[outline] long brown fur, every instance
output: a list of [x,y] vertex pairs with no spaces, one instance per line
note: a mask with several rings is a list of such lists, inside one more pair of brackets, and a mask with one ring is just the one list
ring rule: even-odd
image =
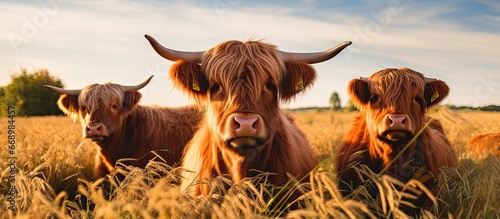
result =
[[[457,166],[457,159],[452,147],[445,135],[441,124],[426,115],[427,109],[442,100],[448,93],[448,88],[444,82],[439,81],[427,82],[422,74],[407,68],[384,69],[375,73],[367,80],[353,79],[348,86],[348,93],[360,109],[360,114],[354,121],[352,128],[345,136],[337,150],[336,170],[340,179],[340,188],[345,195],[350,193],[363,183],[352,165],[367,165],[374,173],[388,174],[404,182],[413,178],[420,179],[431,191],[434,186],[433,178],[440,174],[440,168]],[[378,139],[379,131],[384,118],[389,113],[402,113],[407,114],[416,133],[423,128],[422,132],[415,141],[411,143],[401,156],[395,157],[409,142],[390,144]],[[425,169],[431,179],[426,178],[416,173]],[[424,199],[419,199],[417,206],[423,206]],[[372,99],[374,95],[379,95],[379,100]],[[430,95],[439,92],[439,97]],[[430,122],[428,126],[424,127],[427,122]],[[420,103],[417,96],[422,99]]]
[[474,136],[467,142],[466,147],[466,153],[471,155],[476,158],[482,158],[486,157],[490,155],[500,158],[500,132],[495,133],[484,133],[478,134]]
[[[113,171],[117,161],[122,158],[133,158],[138,160],[128,164],[143,168],[152,159],[158,154],[171,166],[177,165],[180,161],[184,147],[193,135],[201,118],[201,114],[196,106],[189,106],[172,108],[162,107],[150,107],[138,105],[141,96],[139,92],[122,92],[121,85],[108,83],[103,85],[93,84],[85,87],[78,96],[62,94],[57,105],[68,115],[81,121],[84,138],[86,126],[93,121],[102,123],[110,132],[110,136],[100,142],[96,142],[98,149],[95,166],[95,177],[101,177]],[[120,107],[117,112],[109,110],[112,104],[116,104]]]
[[[257,175],[258,171],[275,173],[270,178],[269,184],[282,185],[289,181],[288,173],[299,179],[307,174],[317,165],[318,161],[305,136],[297,127],[290,116],[279,108],[279,101],[289,101],[299,90],[295,90],[296,83],[302,77],[304,90],[312,84],[316,75],[313,68],[305,63],[292,63],[285,65],[278,54],[275,46],[258,41],[241,42],[237,41],[227,41],[207,51],[201,65],[196,66],[194,63],[181,61],[174,64],[170,71],[170,75],[175,84],[205,107],[205,114],[199,129],[186,147],[185,154],[182,161],[182,166],[186,171],[180,188],[193,195],[208,195],[211,188],[209,184],[199,183],[201,181],[223,175],[228,174],[234,183],[239,183],[243,178]],[[224,142],[223,137],[228,119],[233,113],[251,113],[261,116],[264,126],[266,139],[262,150],[253,152],[245,156],[234,151]],[[193,89],[193,80],[201,87],[198,91]]]

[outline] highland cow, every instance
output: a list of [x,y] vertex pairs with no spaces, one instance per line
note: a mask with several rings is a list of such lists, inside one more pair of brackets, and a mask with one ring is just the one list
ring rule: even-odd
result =
[[[348,194],[364,183],[353,166],[365,165],[370,168],[373,172],[392,176],[401,181],[406,182],[413,178],[420,180],[428,188],[432,190],[434,186],[434,178],[440,174],[442,167],[454,167],[457,163],[457,158],[451,145],[446,137],[442,126],[437,120],[433,120],[426,114],[427,110],[441,102],[449,94],[449,89],[445,82],[434,79],[426,78],[420,73],[407,68],[389,68],[378,71],[368,78],[352,79],[348,86],[348,92],[353,102],[360,110],[360,115],[355,119],[353,127],[346,135],[337,150],[336,169],[340,182],[340,189],[344,194]],[[415,203],[424,207],[425,196],[421,195]]]
[[111,83],[101,84],[91,84],[80,90],[68,90],[48,85],[44,86],[62,95],[57,102],[60,109],[67,115],[80,120],[84,138],[89,138],[98,145],[94,175],[99,178],[114,171],[117,161],[122,158],[131,158],[138,159],[131,164],[143,168],[149,161],[158,155],[170,165],[173,166],[179,163],[185,146],[193,135],[201,118],[201,114],[196,106],[188,106],[173,108],[147,107],[138,104],[141,94],[137,91],[146,86],[151,78],[136,86],[125,86]]
[[209,184],[198,182],[227,174],[234,183],[239,183],[243,178],[255,176],[260,172],[271,172],[268,183],[280,186],[285,185],[290,179],[287,173],[298,179],[305,176],[318,164],[318,160],[305,136],[298,128],[289,114],[279,108],[280,101],[288,101],[295,97],[297,93],[311,86],[316,78],[316,72],[310,64],[326,61],[340,52],[351,43],[346,42],[325,52],[311,53],[291,53],[280,51],[273,45],[254,40],[244,42],[232,40],[224,42],[206,51],[198,52],[184,52],[172,50],[164,47],[147,34],[146,37],[158,54],[167,59],[175,62],[171,68],[170,75],[176,86],[188,94],[204,107],[205,113],[199,129],[187,146],[181,165],[186,171],[180,188],[195,196],[208,194],[211,189]]

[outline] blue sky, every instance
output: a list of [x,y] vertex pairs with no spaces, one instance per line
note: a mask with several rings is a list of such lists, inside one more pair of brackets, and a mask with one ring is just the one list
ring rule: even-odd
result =
[[281,50],[295,52],[310,52],[324,50],[348,40],[354,43],[332,60],[313,65],[319,74],[315,85],[284,107],[289,108],[319,106],[327,106],[329,97],[334,91],[338,92],[344,106],[348,99],[346,91],[347,84],[351,79],[369,75],[385,67],[409,67],[427,76],[444,80],[451,88],[450,96],[443,103],[477,106],[500,103],[500,2],[492,0],[466,1],[418,1],[412,0],[371,1],[365,0],[343,1],[317,1],[313,0],[291,1],[282,0],[273,2],[240,0],[189,1],[69,0],[9,1],[0,1],[0,86],[8,85],[11,73],[18,72],[22,66],[29,71],[44,68],[58,76],[69,89],[81,88],[92,83],[112,82],[127,85],[140,83],[151,75],[156,75],[149,85],[142,90],[143,96],[141,103],[147,105],[177,106],[190,103],[189,98],[174,87],[167,75],[171,63],[157,55],[144,38],[144,34],[152,35],[164,45],[174,49],[196,51],[208,49],[226,40],[262,39],[278,46]]

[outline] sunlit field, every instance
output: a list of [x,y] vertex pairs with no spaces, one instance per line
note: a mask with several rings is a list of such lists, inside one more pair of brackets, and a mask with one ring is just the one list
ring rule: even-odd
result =
[[[395,190],[393,186],[402,184],[390,178],[378,176],[374,173],[366,172],[381,191],[381,197],[373,198],[361,195],[343,199],[337,189],[337,181],[334,171],[334,153],[344,134],[351,128],[351,123],[357,112],[307,111],[294,113],[296,123],[306,134],[319,158],[323,161],[298,188],[306,193],[297,202],[301,208],[286,213],[282,210],[272,208],[268,196],[271,191],[253,186],[252,179],[246,179],[240,184],[227,187],[216,185],[230,182],[221,178],[214,181],[214,192],[211,196],[193,198],[178,190],[176,182],[183,169],[172,167],[160,161],[151,163],[144,169],[118,165],[118,171],[127,176],[121,182],[112,175],[98,179],[92,179],[92,170],[97,147],[90,141],[81,138],[80,124],[67,117],[15,117],[16,152],[15,167],[17,171],[14,178],[18,194],[14,201],[17,212],[9,210],[11,203],[8,195],[10,170],[7,143],[8,118],[0,118],[1,163],[0,207],[0,218],[271,218],[282,216],[293,218],[363,218],[367,217],[382,218],[403,218],[407,216],[398,209],[406,203],[400,197],[410,197],[408,193]],[[460,158],[459,166],[455,169],[445,169],[439,178],[438,195],[434,197],[437,204],[435,208],[423,212],[424,218],[500,218],[500,159],[494,157],[476,158],[473,152],[465,150],[466,141],[476,133],[500,132],[500,112],[458,112],[443,108],[430,114],[440,120],[445,128],[445,132]],[[261,177],[267,177],[265,172]]]

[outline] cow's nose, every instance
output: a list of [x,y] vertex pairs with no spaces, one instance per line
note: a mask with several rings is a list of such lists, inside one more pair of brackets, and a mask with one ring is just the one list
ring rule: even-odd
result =
[[257,133],[257,129],[259,129],[261,125],[259,120],[258,117],[244,118],[238,117],[234,117],[233,124],[233,126],[235,130],[236,136],[255,136]]
[[99,124],[91,124],[86,127],[87,135],[90,136],[98,136],[102,134],[102,124],[98,123]]
[[387,118],[388,127],[393,130],[400,129],[405,129],[405,128],[407,121],[407,116],[403,114],[394,115],[394,114],[392,115],[388,115]]

